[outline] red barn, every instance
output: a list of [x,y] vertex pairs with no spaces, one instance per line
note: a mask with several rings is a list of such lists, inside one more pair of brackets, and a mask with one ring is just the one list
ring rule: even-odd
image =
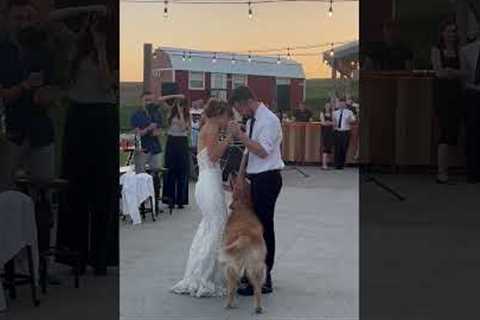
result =
[[145,90],[149,90],[157,96],[161,95],[162,83],[173,82],[177,83],[180,92],[184,94],[192,101],[199,99],[207,99],[212,96],[228,99],[233,89],[241,85],[248,85],[255,93],[261,101],[271,106],[279,106],[284,110],[297,107],[305,98],[305,77],[302,65],[292,60],[261,56],[251,56],[243,54],[234,54],[216,53],[185,49],[169,48],[158,48],[152,51],[151,45],[146,44],[144,48],[144,82]]

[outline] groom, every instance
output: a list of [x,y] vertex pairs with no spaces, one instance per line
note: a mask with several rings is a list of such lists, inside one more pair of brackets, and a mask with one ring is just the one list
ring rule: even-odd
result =
[[[282,181],[281,170],[284,166],[281,155],[282,129],[278,117],[256,98],[252,91],[247,86],[240,86],[234,90],[230,99],[230,103],[241,115],[249,118],[246,133],[237,126],[234,133],[249,151],[248,162],[246,172],[251,182],[252,197],[255,211],[264,228],[264,238],[267,248],[266,262],[267,270],[266,281],[262,289],[262,293],[272,293],[272,285],[271,272],[274,262],[275,246],[274,223],[274,214],[276,201],[282,188]],[[244,286],[239,288],[238,293],[242,295],[253,295],[253,286],[244,282]]]

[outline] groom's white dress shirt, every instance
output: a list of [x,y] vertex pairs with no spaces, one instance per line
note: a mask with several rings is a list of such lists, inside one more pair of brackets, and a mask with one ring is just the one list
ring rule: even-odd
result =
[[461,65],[462,71],[466,74],[464,79],[466,88],[475,90],[476,91],[480,91],[480,84],[475,85],[474,83],[476,74],[477,67],[477,63],[480,63],[478,58],[480,53],[480,40],[478,40],[465,46],[461,49],[460,54]]
[[[281,123],[277,116],[272,112],[261,102],[254,115],[255,120],[251,139],[261,145],[268,155],[264,160],[250,151],[247,168],[247,174],[256,174],[273,170],[280,170],[284,168],[284,164],[281,153],[281,145],[283,137]],[[247,133],[251,132],[250,131],[251,120],[249,120],[247,124]]]

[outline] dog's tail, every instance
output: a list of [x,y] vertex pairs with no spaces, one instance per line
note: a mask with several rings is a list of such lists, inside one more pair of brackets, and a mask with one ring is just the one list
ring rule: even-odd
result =
[[243,249],[243,248],[247,247],[250,242],[250,239],[246,236],[239,236],[235,241],[228,245],[224,248],[226,253],[230,254],[231,253],[234,251],[238,251]]

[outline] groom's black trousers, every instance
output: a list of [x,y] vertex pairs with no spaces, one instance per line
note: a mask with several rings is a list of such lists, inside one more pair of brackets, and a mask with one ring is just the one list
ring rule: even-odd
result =
[[275,206],[282,187],[282,177],[279,170],[274,170],[248,176],[251,182],[252,197],[255,211],[264,228],[264,238],[267,249],[266,261],[267,269],[267,275],[269,275],[274,263],[275,249],[274,217]]

